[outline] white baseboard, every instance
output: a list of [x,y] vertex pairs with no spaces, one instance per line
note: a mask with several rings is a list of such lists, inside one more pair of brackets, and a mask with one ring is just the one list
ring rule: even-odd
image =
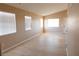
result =
[[13,46],[2,51],[2,53],[4,53],[20,45],[29,40],[30,40],[35,37],[40,35],[40,33],[36,34],[25,40],[21,41],[21,42],[14,45]]

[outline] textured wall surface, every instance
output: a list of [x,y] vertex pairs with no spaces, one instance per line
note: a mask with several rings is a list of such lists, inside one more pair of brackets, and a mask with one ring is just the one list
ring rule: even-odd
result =
[[66,30],[65,28],[66,32],[65,37],[66,38],[67,48],[67,54],[71,56],[79,56],[79,4],[69,4],[68,9],[68,18],[66,22]]

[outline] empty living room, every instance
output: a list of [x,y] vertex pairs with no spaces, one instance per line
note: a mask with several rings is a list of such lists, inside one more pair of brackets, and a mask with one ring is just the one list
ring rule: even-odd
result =
[[79,56],[79,3],[0,3],[0,55],[3,56]]

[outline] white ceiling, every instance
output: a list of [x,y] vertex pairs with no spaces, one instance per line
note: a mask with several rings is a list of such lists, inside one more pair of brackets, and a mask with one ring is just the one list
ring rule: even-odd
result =
[[58,12],[62,11],[67,9],[67,5],[69,4],[65,3],[10,3],[7,5],[9,5],[20,8],[26,10],[39,14],[43,16],[47,15]]

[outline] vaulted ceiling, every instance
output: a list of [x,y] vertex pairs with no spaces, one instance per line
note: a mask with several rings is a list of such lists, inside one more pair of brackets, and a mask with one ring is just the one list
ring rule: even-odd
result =
[[26,10],[33,12],[37,14],[39,14],[43,16],[47,15],[58,12],[62,11],[67,9],[68,6],[67,5],[69,4],[65,3],[11,3],[7,4],[9,5],[20,8]]

